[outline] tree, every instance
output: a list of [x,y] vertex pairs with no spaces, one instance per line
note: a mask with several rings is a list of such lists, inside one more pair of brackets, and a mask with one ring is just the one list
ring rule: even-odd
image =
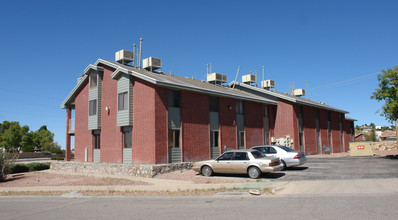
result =
[[[398,111],[398,66],[395,66],[393,69],[389,68],[386,70],[381,70],[381,73],[378,74],[378,80],[379,82],[378,87],[375,92],[372,93],[371,99],[375,99],[378,101],[385,101],[385,102],[380,110],[380,115],[385,117],[389,122],[395,122],[395,127],[397,127]],[[396,136],[398,136],[398,131],[396,128]]]
[[28,144],[28,140],[24,140],[27,142],[23,142],[23,141],[25,137],[28,133],[29,131],[29,127],[27,126],[20,127],[19,122],[12,122],[4,121],[0,126],[0,146],[3,147],[8,150],[14,150],[18,151],[22,149],[24,145],[24,144]]
[[47,131],[47,127],[45,125],[41,127],[36,131],[32,133],[32,139],[34,148],[38,150],[44,151],[48,151],[50,152],[54,144],[53,145],[53,140],[54,134],[48,130]]

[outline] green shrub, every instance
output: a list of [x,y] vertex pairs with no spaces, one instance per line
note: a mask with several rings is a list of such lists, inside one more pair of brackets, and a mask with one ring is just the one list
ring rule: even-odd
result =
[[64,160],[64,157],[51,157],[51,160],[55,160],[59,161],[60,160]]
[[50,163],[31,163],[27,164],[29,168],[29,171],[36,171],[45,170],[50,168]]
[[30,163],[28,164],[13,164],[10,168],[10,174],[26,172],[37,171],[48,169],[50,168],[50,163]]
[[12,164],[9,169],[9,173],[12,174],[16,173],[29,172],[29,167],[25,164]]

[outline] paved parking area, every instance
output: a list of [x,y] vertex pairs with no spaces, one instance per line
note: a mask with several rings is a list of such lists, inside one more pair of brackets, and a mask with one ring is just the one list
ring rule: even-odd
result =
[[295,167],[277,173],[267,174],[263,178],[270,178],[276,181],[300,181],[323,180],[347,180],[370,179],[385,179],[398,178],[398,157],[341,157],[339,158],[308,158],[307,163],[299,167]]

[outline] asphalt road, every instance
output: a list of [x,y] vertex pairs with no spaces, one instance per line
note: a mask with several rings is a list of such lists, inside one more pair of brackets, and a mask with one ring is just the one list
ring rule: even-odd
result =
[[307,163],[298,167],[293,167],[285,171],[274,173],[264,175],[264,178],[268,178],[277,181],[282,181],[325,180],[345,180],[368,179],[381,179],[398,178],[398,158],[380,157],[341,157],[339,158],[308,158]]
[[79,198],[43,197],[26,197],[0,198],[0,211],[1,219],[96,219],[223,219],[342,219],[396,219],[398,212],[396,205],[398,201],[398,194],[391,195],[377,194],[378,195],[354,196],[349,195],[341,196],[332,196],[282,197],[274,196],[248,197],[244,196],[226,197],[213,196],[209,197],[174,197],[152,198]]

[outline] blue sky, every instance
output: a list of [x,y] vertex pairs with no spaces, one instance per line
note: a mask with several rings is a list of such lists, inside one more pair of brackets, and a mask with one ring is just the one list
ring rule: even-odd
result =
[[213,62],[213,71],[228,75],[228,81],[233,81],[239,65],[241,67],[239,81],[242,75],[256,69],[260,81],[263,64],[265,68],[265,78],[275,80],[277,91],[286,92],[293,81],[296,88],[305,88],[308,80],[308,94],[313,99],[350,112],[349,117],[358,119],[357,124],[391,125],[376,112],[383,104],[369,99],[378,84],[376,74],[382,69],[392,68],[397,65],[398,37],[398,2],[381,0],[369,1],[308,0],[274,1],[96,1],[39,1],[0,1],[0,72],[1,76],[0,97],[0,121],[18,121],[34,130],[45,124],[55,135],[55,140],[65,146],[66,111],[59,106],[76,84],[76,80],[88,65],[94,63],[98,58],[114,60],[114,53],[121,49],[132,49],[133,43],[139,44],[139,37],[143,38],[143,59],[150,56],[162,58],[164,72],[205,80],[206,64]]

